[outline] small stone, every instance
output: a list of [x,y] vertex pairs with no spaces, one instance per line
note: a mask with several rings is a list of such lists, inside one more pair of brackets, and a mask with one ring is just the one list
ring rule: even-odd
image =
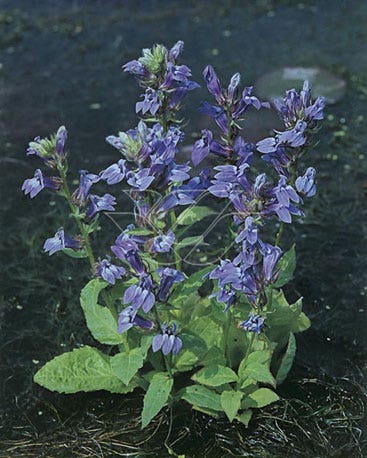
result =
[[95,103],[91,103],[89,106],[90,109],[94,110],[98,110],[100,109],[102,105],[100,103],[96,102]]

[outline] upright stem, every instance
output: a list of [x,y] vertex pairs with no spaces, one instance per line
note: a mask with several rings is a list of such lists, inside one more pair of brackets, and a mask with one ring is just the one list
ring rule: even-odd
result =
[[[177,270],[181,271],[182,267],[181,260],[178,247],[174,244],[173,249],[174,254],[175,264]],[[175,211],[173,208],[170,212],[171,224],[173,227],[176,225],[176,216]]]
[[231,354],[230,356],[228,341],[229,337],[229,333],[231,322],[232,315],[231,312],[231,308],[229,308],[226,312],[226,319],[224,331],[224,346],[227,360],[230,367],[232,367]]
[[[83,239],[84,245],[92,271],[93,271],[95,263],[95,259],[92,248],[88,231],[86,227],[81,220],[76,207],[72,201],[70,189],[68,185],[66,171],[61,163],[58,168],[63,185],[63,189],[65,197],[68,202],[72,215],[77,225]],[[110,298],[105,290],[102,290],[102,296],[106,305],[111,312],[114,317],[117,318],[117,312],[115,307],[111,302]],[[128,350],[128,346],[127,339],[126,339],[125,345]]]
[[279,245],[284,228],[284,223],[282,222],[280,222],[280,225],[278,231],[276,235],[275,244],[276,246],[280,246]]

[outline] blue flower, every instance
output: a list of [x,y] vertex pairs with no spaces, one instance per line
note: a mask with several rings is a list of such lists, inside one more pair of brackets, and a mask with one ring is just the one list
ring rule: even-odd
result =
[[175,61],[183,51],[184,46],[184,42],[180,40],[177,42],[176,42],[174,46],[169,50],[168,57],[169,61]]
[[260,334],[264,323],[264,318],[259,315],[255,315],[251,312],[249,316],[248,320],[242,322],[240,325],[241,328],[247,331],[257,333],[255,334]]
[[116,205],[116,198],[109,194],[105,194],[101,197],[96,195],[89,195],[89,205],[85,215],[86,220],[91,220],[98,213],[102,211],[115,211],[114,205]]
[[300,94],[294,89],[287,91],[283,101],[274,101],[275,106],[281,115],[287,127],[294,126],[298,120],[303,120],[307,122],[314,123],[319,120],[323,119],[323,112],[325,105],[325,97],[318,97],[314,103],[312,103],[311,96],[311,89],[308,81],[304,81],[303,88]]
[[132,60],[123,65],[122,67],[124,71],[133,75],[141,78],[145,78],[149,76],[149,72],[148,71],[142,63],[137,60]]
[[145,274],[141,276],[138,285],[132,285],[128,287],[124,294],[123,303],[126,304],[131,304],[135,309],[142,308],[145,313],[149,312],[153,306],[155,302],[155,297],[151,290],[152,290],[152,281],[148,275]]
[[154,325],[153,321],[148,320],[137,315],[137,309],[131,306],[130,306],[121,311],[118,318],[118,333],[122,333],[135,326],[139,327],[145,330],[149,330],[153,329]]
[[77,250],[81,248],[81,241],[71,237],[65,235],[63,227],[60,227],[53,238],[48,238],[45,242],[43,247],[44,251],[49,253],[49,257],[56,252],[64,249],[65,248],[70,248],[74,250]]
[[79,170],[80,177],[79,182],[79,186],[74,194],[74,199],[80,204],[84,204],[88,197],[91,187],[100,180],[99,176],[88,172],[87,170]]
[[35,173],[33,178],[27,179],[23,182],[22,188],[21,188],[25,195],[29,194],[31,198],[34,198],[41,190],[46,188],[52,190],[56,191],[60,189],[62,184],[61,180],[56,177],[44,177],[40,169],[36,169]]
[[126,161],[127,160],[121,159],[117,162],[118,163],[113,164],[106,169],[101,172],[100,175],[101,179],[106,180],[107,184],[111,185],[116,184],[122,181],[125,177],[127,172]]
[[149,175],[150,171],[147,167],[135,173],[130,171],[127,175],[128,179],[127,181],[131,186],[136,188],[140,191],[145,191],[150,185],[155,178],[154,176]]
[[166,233],[168,234],[163,234],[155,237],[151,240],[150,245],[150,251],[154,253],[160,253],[169,252],[175,240],[175,236],[174,231],[170,230]]
[[162,333],[154,336],[152,343],[152,348],[153,352],[157,352],[158,350],[162,350],[163,355],[168,355],[171,351],[174,356],[178,354],[182,347],[182,340],[176,335],[177,331],[177,326],[175,322],[168,326],[166,322],[161,325]]
[[160,278],[161,278],[157,295],[159,301],[164,302],[166,301],[170,289],[174,283],[184,281],[185,277],[182,273],[172,268],[167,267],[165,268],[157,268],[157,272]]
[[316,188],[315,181],[316,171],[313,167],[309,167],[306,171],[304,175],[297,178],[295,182],[295,185],[298,192],[306,196],[307,197],[311,197],[315,195],[316,193]]
[[64,149],[67,138],[67,134],[68,134],[66,129],[65,126],[61,126],[58,130],[56,136],[56,153],[59,158],[63,158],[65,156]]
[[113,285],[115,284],[116,279],[121,279],[126,273],[126,269],[123,267],[114,265],[110,261],[109,257],[98,262],[96,266],[96,274],[104,279],[104,280]]
[[142,112],[142,114],[146,114],[148,112],[154,116],[162,105],[162,104],[159,92],[156,91],[151,88],[147,88],[145,92],[142,96],[144,100],[136,103],[136,113]]
[[220,83],[220,82],[212,66],[210,65],[209,65],[204,68],[203,72],[203,76],[207,86],[208,90],[215,98],[218,104],[222,104],[225,103],[225,100]]
[[259,245],[260,247],[260,251],[263,256],[263,271],[264,277],[267,282],[271,282],[275,279],[278,272],[273,273],[278,262],[282,255],[282,250],[277,246],[273,246],[264,242],[260,241]]
[[237,236],[235,240],[238,243],[244,240],[246,240],[252,245],[254,245],[258,240],[258,228],[256,224],[254,224],[254,219],[250,216],[246,218],[244,228]]
[[138,245],[129,234],[122,233],[116,238],[115,245],[111,246],[111,250],[119,259],[126,260],[131,266],[138,274],[142,274],[144,271],[144,266],[142,261],[138,253]]
[[211,131],[207,129],[201,130],[202,137],[196,141],[193,148],[192,153],[191,160],[196,167],[210,152],[211,144],[213,139],[213,135]]

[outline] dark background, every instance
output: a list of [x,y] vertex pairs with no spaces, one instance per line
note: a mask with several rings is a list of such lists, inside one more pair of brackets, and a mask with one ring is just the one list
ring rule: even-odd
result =
[[[121,71],[121,64],[140,55],[141,48],[160,42],[170,47],[180,38],[186,43],[182,61],[192,68],[194,78],[201,83],[201,70],[210,62],[224,81],[238,70],[247,86],[274,69],[289,66],[321,67],[347,82],[346,94],[338,103],[327,107],[325,121],[310,163],[318,169],[318,196],[310,203],[305,221],[286,232],[287,242],[297,241],[298,262],[297,275],[291,287],[304,297],[305,308],[312,320],[312,328],[298,338],[297,362],[287,383],[280,389],[284,400],[259,415],[249,430],[222,422],[213,422],[182,407],[174,423],[175,450],[188,456],[287,456],[294,457],[363,456],[362,419],[364,415],[363,366],[366,347],[366,196],[367,2],[314,0],[306,2],[259,0],[253,1],[98,1],[1,1],[0,6],[0,214],[1,222],[0,245],[1,272],[0,287],[0,401],[1,429],[0,456],[112,456],[134,452],[135,456],[167,456],[162,444],[167,433],[167,415],[164,411],[152,428],[141,433],[138,423],[142,400],[140,392],[126,399],[102,393],[66,396],[49,393],[32,383],[32,375],[46,360],[81,343],[92,343],[78,305],[79,286],[88,278],[88,268],[83,263],[56,256],[49,258],[40,252],[44,240],[65,222],[61,203],[42,194],[31,201],[20,193],[21,182],[32,175],[37,164],[24,156],[28,141],[37,135],[46,136],[64,123],[69,131],[69,146],[72,169],[86,168],[96,173],[116,159],[115,151],[104,142],[107,135],[136,126],[134,107],[139,91],[133,79]],[[186,141],[189,145],[205,122],[196,113],[196,106],[208,95],[204,89],[192,93],[186,104],[186,117],[190,119]],[[248,138],[253,140],[267,135],[269,119],[258,118],[249,119]]]

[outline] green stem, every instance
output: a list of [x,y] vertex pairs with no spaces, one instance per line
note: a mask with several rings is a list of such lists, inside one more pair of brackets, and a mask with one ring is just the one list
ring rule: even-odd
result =
[[[174,243],[173,250],[174,256],[176,269],[180,272],[182,268],[181,259],[178,247]],[[170,211],[171,227],[175,227],[176,225],[176,217],[175,210],[173,209]]]
[[226,319],[224,331],[224,338],[225,352],[229,367],[232,367],[231,355],[230,354],[228,342],[229,338],[229,333],[231,322],[232,315],[231,313],[231,309],[229,308],[226,312]]
[[275,244],[276,246],[280,246],[279,245],[284,228],[284,224],[285,223],[281,222],[277,233],[276,235]]
[[[58,168],[63,185],[63,189],[64,195],[68,203],[73,217],[77,225],[82,237],[84,243],[84,247],[87,254],[88,258],[92,271],[93,271],[95,263],[95,258],[93,252],[87,227],[83,223],[80,218],[79,214],[76,207],[72,201],[70,189],[68,185],[66,172],[65,168],[62,164],[58,164]],[[114,317],[117,318],[117,313],[116,309],[112,303],[109,296],[105,290],[102,291],[102,296],[106,305],[111,312]],[[129,347],[126,339],[125,347],[129,348]]]
[[254,332],[249,333],[251,334],[249,339],[249,343],[245,353],[244,360],[246,361],[250,353],[252,346],[253,343],[256,335]]

